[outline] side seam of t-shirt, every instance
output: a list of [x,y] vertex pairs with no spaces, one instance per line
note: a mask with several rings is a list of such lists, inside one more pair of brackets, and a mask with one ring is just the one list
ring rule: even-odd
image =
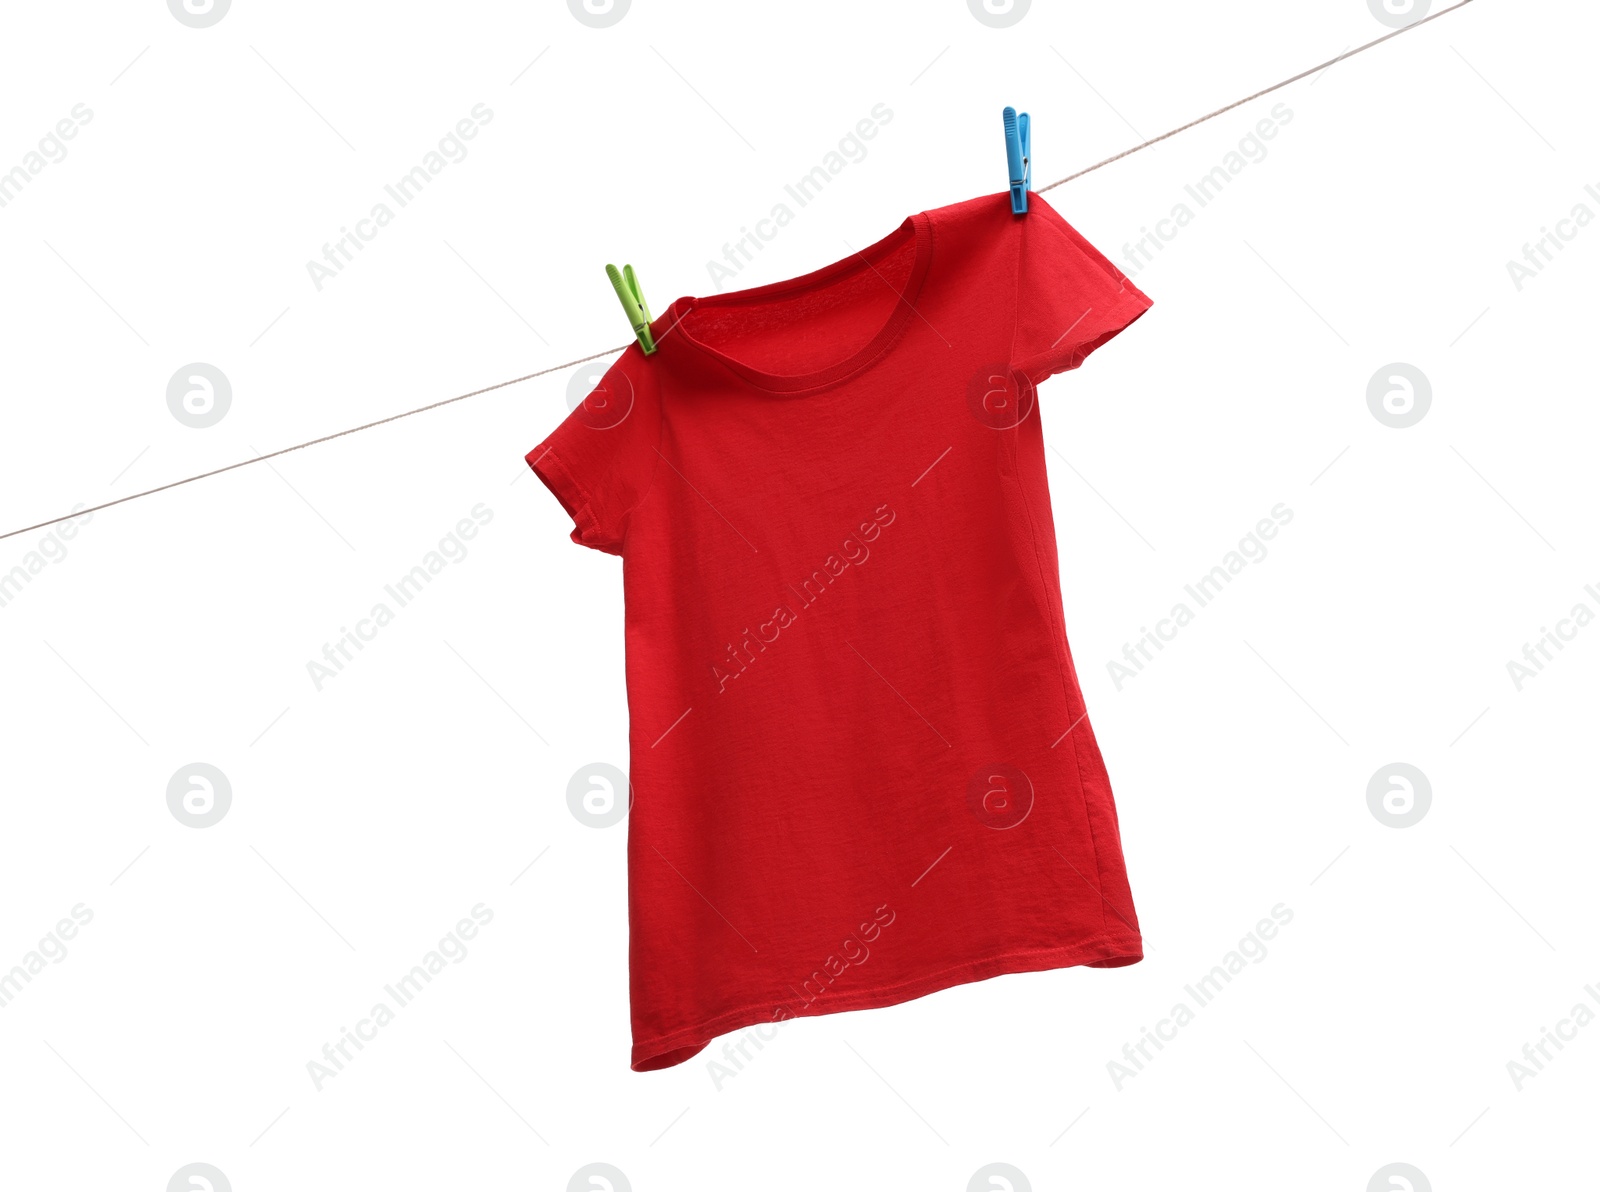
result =
[[[1011,456],[1011,472],[1019,503],[1027,522],[1029,541],[1033,551],[1039,592],[1052,633],[1051,650],[1057,665],[1069,727],[1063,735],[1070,738],[1077,724],[1069,722],[1074,710],[1075,678],[1065,644],[1064,610],[1047,573],[1048,552],[1044,549],[1023,478],[1020,444],[1021,436],[1019,427],[1003,432],[1009,440],[1005,447]],[[1094,892],[1098,900],[1102,933],[1109,930],[1101,849],[1089,803],[1085,760],[1076,740],[1068,741],[1073,754],[1073,770],[1079,782],[1078,796],[1095,864]],[[1023,255],[1028,249],[1028,236],[1019,233],[1015,273],[1011,345],[1009,354],[1014,370],[1016,342],[1020,334],[1023,293]],[[1035,394],[1032,417],[1042,443],[1042,417]],[[1087,720],[1086,706],[1080,719]],[[1033,378],[1028,377],[1026,383],[1033,384]],[[1038,466],[1045,467],[1042,457]]]

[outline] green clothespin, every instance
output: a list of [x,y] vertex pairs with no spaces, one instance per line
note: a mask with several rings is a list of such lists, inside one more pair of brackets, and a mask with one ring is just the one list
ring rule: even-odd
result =
[[614,265],[606,264],[606,272],[645,355],[653,354],[657,350],[650,330],[651,316],[641,292],[635,271],[631,265],[625,265],[620,272]]

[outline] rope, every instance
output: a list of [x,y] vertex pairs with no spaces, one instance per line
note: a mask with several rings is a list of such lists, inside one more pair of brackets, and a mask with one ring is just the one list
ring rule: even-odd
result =
[[[38,523],[0,534],[2,540],[45,528],[68,518],[86,516],[114,506],[195,482],[419,414],[568,368],[625,350],[627,344],[544,369],[280,449]],[[1459,0],[1455,4],[1234,102],[1050,184],[1036,189],[1035,193],[1042,193],[1078,179],[1235,109],[1313,75],[1466,6],[1473,0]]]
[[83,517],[120,504],[201,480],[369,429],[545,375],[625,350],[628,344],[511,379],[320,437],[126,496],[0,535],[1,540],[34,531],[74,517]]
[[1041,193],[1075,180],[1253,101],[1327,69],[1341,61],[1355,56],[1465,6],[1473,0],[1458,0],[1458,3],[1394,31],[1255,93],[1140,144],[1048,185],[1037,189],[1035,193]]

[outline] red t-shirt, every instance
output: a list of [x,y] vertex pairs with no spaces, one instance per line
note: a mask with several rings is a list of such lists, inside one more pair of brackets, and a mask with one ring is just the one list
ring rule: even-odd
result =
[[595,391],[526,459],[575,521],[574,542],[622,556],[633,799],[628,835],[633,1069],[683,1063],[719,1034],[800,1016],[884,1006],[999,974],[1078,965],[1120,967],[1143,957],[1112,794],[1068,650],[1035,382],[1077,365],[1150,307],[1150,300],[1038,196],[1016,217],[1002,193],[915,215],[874,246],[802,278],[735,293],[679,300],[654,324],[655,355],[630,346]]

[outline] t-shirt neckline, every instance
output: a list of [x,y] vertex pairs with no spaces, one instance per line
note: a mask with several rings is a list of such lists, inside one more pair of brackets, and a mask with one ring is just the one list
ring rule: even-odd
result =
[[[655,337],[664,349],[673,342],[710,358],[755,387],[771,392],[792,393],[816,389],[840,382],[867,368],[892,346],[916,312],[916,305],[931,262],[933,230],[925,212],[906,218],[893,232],[866,248],[825,267],[799,277],[754,288],[703,297],[682,297],[675,301],[663,317]],[[914,239],[915,253],[911,271],[886,322],[868,343],[846,358],[820,370],[798,375],[775,374],[752,367],[696,337],[684,318],[697,308],[722,308],[770,302],[831,284],[841,278],[873,266],[878,259],[902,247],[908,234]]]

